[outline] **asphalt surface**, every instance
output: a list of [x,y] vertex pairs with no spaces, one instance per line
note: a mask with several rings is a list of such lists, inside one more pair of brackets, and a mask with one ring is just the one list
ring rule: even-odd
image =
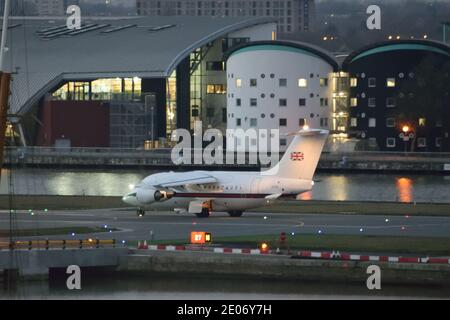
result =
[[[74,227],[86,226],[91,227],[115,228],[120,230],[93,234],[74,235],[70,233],[66,235],[44,236],[39,238],[58,239],[77,239],[91,237],[102,239],[115,239],[119,241],[150,240],[153,232],[153,240],[188,239],[191,231],[202,231],[211,232],[214,237],[250,235],[275,234],[282,232],[300,234],[370,235],[450,237],[450,217],[373,216],[336,214],[303,214],[281,213],[245,213],[241,218],[233,218],[224,213],[214,213],[210,218],[202,219],[190,214],[178,214],[171,212],[149,212],[142,218],[137,217],[135,211],[119,209],[97,209],[99,210],[35,211],[33,216],[27,211],[18,211],[14,223],[16,228],[23,229]],[[0,230],[9,230],[9,216],[7,211],[0,211]],[[35,237],[24,237],[29,240]]]

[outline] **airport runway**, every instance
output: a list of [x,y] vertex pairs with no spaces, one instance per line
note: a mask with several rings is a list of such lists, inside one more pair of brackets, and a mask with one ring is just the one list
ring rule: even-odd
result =
[[[354,235],[358,234],[371,235],[410,236],[450,237],[450,217],[419,217],[397,216],[371,216],[334,214],[246,213],[240,218],[231,218],[225,213],[216,213],[208,219],[200,219],[190,214],[179,214],[168,212],[148,212],[143,218],[138,218],[134,212],[121,209],[97,209],[99,210],[37,211],[33,215],[25,211],[18,211],[16,226],[21,229],[76,227],[80,226],[114,228],[120,229],[120,231],[72,236],[72,234],[41,237],[51,239],[74,239],[92,237],[103,239],[115,238],[119,241],[126,241],[150,239],[150,235],[153,230],[154,240],[187,239],[191,231],[202,231],[211,232],[214,237],[250,235],[275,234],[282,232],[301,234],[339,234]],[[7,230],[9,226],[9,217],[7,211],[0,211],[0,230]]]

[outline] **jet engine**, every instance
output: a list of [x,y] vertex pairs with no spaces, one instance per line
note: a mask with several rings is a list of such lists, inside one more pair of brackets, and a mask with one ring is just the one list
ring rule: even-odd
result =
[[136,198],[138,202],[145,204],[151,204],[149,203],[164,201],[169,199],[173,197],[173,192],[159,190],[153,189],[149,189],[139,188],[136,192]]

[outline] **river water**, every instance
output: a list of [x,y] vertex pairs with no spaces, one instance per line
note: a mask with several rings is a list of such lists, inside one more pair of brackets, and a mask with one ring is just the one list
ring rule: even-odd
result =
[[[370,201],[425,202],[442,203],[450,203],[450,176],[433,174],[427,175],[417,174],[343,173],[317,173],[315,177],[316,182],[313,191],[302,195],[301,198],[305,200]],[[130,184],[135,184],[146,176],[157,172],[142,170],[113,170],[107,171],[103,170],[45,169],[28,169],[15,169],[12,174],[14,193],[20,195],[76,195],[109,196],[121,196],[128,192]],[[8,170],[3,170],[0,188],[0,194],[7,194],[9,189]]]
[[7,291],[0,289],[0,299],[126,299],[191,300],[260,300],[325,299],[425,299],[429,298],[446,299],[450,298],[450,289],[442,286],[416,286],[382,285],[381,290],[368,290],[365,281],[361,283],[349,283],[343,284],[322,282],[251,279],[234,277],[215,277],[184,275],[122,276],[95,276],[83,277],[80,290],[69,291],[65,286],[65,278],[50,282],[42,281],[34,281],[22,283],[12,291]]

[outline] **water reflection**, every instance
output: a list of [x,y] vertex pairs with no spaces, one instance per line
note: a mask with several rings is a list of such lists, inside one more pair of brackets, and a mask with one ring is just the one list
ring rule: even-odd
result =
[[193,299],[197,300],[208,299],[218,300],[229,299],[350,299],[409,298],[448,298],[450,294],[450,288],[441,286],[401,286],[385,284],[382,290],[368,291],[364,283],[324,283],[311,281],[264,280],[239,277],[182,275],[176,275],[172,274],[143,275],[106,274],[102,276],[85,276],[83,281],[82,290],[67,291],[65,277],[52,284],[37,281],[20,283],[18,288],[13,292],[0,291],[0,299],[140,299]]
[[[317,173],[314,178],[316,182],[312,191],[302,194],[299,198],[303,200],[359,201],[436,202],[434,203],[445,202],[450,203],[450,180],[447,176],[431,175],[417,175],[399,176],[394,174],[324,173]],[[100,171],[90,170],[16,169],[13,173],[14,194],[29,195],[88,195],[121,196],[127,192],[130,184],[134,184],[156,171],[138,170],[104,170]],[[8,194],[8,170],[3,170],[0,188],[0,194]]]
[[401,177],[402,178],[397,178],[396,185],[398,192],[398,202],[400,202],[409,203],[413,201],[413,180],[409,178]]

